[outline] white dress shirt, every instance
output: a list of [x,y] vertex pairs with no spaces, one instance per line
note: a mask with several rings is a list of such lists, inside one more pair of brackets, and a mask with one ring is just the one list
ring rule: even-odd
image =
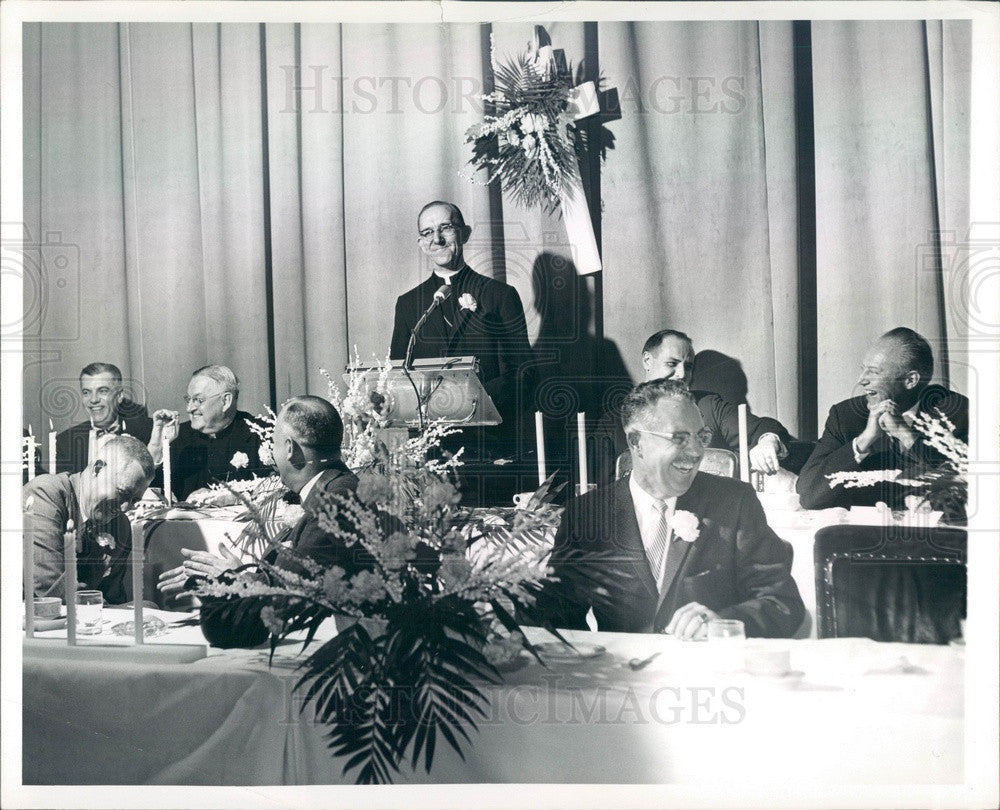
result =
[[629,475],[629,486],[643,545],[653,576],[658,588],[662,587],[662,576],[666,557],[673,534],[672,530],[668,530],[667,541],[660,560],[656,562],[651,559],[659,528],[661,504],[666,504],[665,518],[668,524],[676,508],[676,496],[661,501],[653,497],[638,484],[634,475]]

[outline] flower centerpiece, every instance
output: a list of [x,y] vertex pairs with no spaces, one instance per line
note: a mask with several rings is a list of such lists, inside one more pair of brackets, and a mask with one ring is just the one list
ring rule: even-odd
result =
[[913,427],[923,435],[925,444],[935,450],[943,457],[943,461],[935,468],[927,470],[912,478],[903,477],[903,471],[899,469],[833,473],[826,476],[833,485],[848,488],[871,486],[884,482],[889,482],[916,489],[915,497],[907,496],[907,505],[917,509],[924,508],[941,511],[948,522],[960,522],[964,520],[968,491],[968,444],[955,436],[955,425],[936,407],[936,416],[920,412],[913,421]]
[[356,495],[325,495],[315,513],[333,548],[343,549],[342,565],[325,565],[287,550],[198,586],[199,596],[224,600],[231,621],[260,618],[270,634],[272,650],[286,638],[305,632],[307,650],[323,620],[338,616],[339,633],[313,649],[300,667],[302,674],[296,685],[318,721],[326,725],[331,753],[344,758],[344,772],[355,771],[357,783],[389,783],[408,757],[412,769],[422,764],[429,773],[439,739],[461,754],[479,720],[486,718],[487,685],[500,681],[498,666],[513,655],[535,652],[518,626],[517,611],[531,613],[536,593],[549,574],[550,539],[562,511],[551,503],[550,478],[527,504],[507,519],[462,508],[456,472],[461,458],[440,451],[440,439],[454,429],[435,421],[392,452],[374,438],[371,463],[360,471]]

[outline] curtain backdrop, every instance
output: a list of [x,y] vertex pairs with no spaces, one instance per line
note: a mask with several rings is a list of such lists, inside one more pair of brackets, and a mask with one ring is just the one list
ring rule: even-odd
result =
[[[788,22],[703,22],[695,23],[559,23],[546,28],[580,74],[600,72],[603,90],[617,90],[617,106],[602,116],[605,162],[587,178],[599,216],[605,273],[578,280],[560,220],[518,209],[490,188],[467,181],[465,130],[481,119],[491,36],[499,54],[519,51],[531,37],[531,25],[119,24],[30,24],[24,30],[25,227],[44,257],[66,256],[43,265],[41,283],[25,282],[25,303],[38,314],[25,336],[25,422],[62,429],[85,417],[76,394],[78,369],[97,359],[119,364],[137,400],[179,409],[190,371],[210,361],[231,365],[242,381],[241,406],[253,412],[300,392],[326,393],[321,366],[339,376],[355,345],[365,360],[388,349],[395,298],[430,272],[416,244],[415,214],[430,199],[455,200],[474,229],[466,254],[472,267],[513,284],[521,296],[539,366],[539,403],[558,422],[581,408],[597,415],[612,390],[639,376],[639,349],[650,332],[668,326],[689,332],[700,354],[697,383],[714,384],[797,431],[799,239],[792,33]],[[964,391],[963,315],[944,243],[967,230],[969,25],[961,22],[812,23],[815,123],[820,425],[831,402],[850,395],[862,351],[873,336],[897,324],[912,325],[934,341],[941,378]]]

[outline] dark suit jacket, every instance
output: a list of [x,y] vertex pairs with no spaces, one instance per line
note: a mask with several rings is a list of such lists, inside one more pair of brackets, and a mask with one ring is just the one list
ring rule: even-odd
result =
[[[77,473],[87,467],[91,422],[85,421],[58,433],[56,439],[57,468],[51,472],[64,473]],[[118,434],[131,436],[148,445],[152,429],[152,419],[143,413],[120,417]],[[133,402],[130,411],[136,408]]]
[[[702,391],[691,391],[707,428],[714,433],[710,447],[730,450],[739,455],[739,425],[737,404],[724,399],[714,392]],[[619,412],[604,414],[595,432],[597,444],[599,483],[609,483],[614,480],[614,460],[628,448]],[[747,412],[748,446],[752,448],[766,433],[774,433],[787,448],[791,441],[791,436],[781,423],[771,417],[760,417]]]
[[[248,413],[238,410],[232,423],[213,437],[195,430],[186,422],[179,424],[177,439],[171,443],[172,489],[179,499],[183,500],[191,493],[214,482],[242,480],[250,479],[255,474],[262,477],[272,472],[259,458],[260,438],[250,430],[248,423],[256,420]],[[248,465],[239,469],[231,465],[232,457],[238,452],[246,453]],[[153,485],[163,486],[162,467],[157,470]]]
[[[477,273],[467,266],[452,278],[452,295],[429,316],[415,342],[413,358],[476,356],[480,365],[480,378],[502,417],[506,435],[516,429],[519,418],[519,400],[525,404],[530,396],[532,352],[528,339],[524,313],[518,293],[513,287]],[[430,278],[397,298],[390,354],[393,359],[404,359],[412,329],[432,302],[434,294],[444,282],[433,273]],[[475,312],[461,309],[459,298],[464,294],[472,295],[477,304]]]
[[[770,529],[752,487],[736,480],[698,472],[689,490],[677,499],[676,510],[692,512],[699,520],[699,536],[693,544],[674,538],[671,554],[677,546],[684,556],[658,611],[658,591],[646,558],[627,478],[575,499],[569,504],[558,532],[550,564],[560,582],[546,586],[536,606],[555,626],[586,630],[586,610],[593,606],[599,630],[619,632],[661,632],[678,608],[695,600],[725,618],[743,620],[748,636],[791,637],[801,624],[805,609],[791,573],[792,548]],[[601,586],[609,592],[603,599],[595,591],[595,582],[586,571],[590,560],[601,559]]]
[[[875,445],[872,453],[859,464],[855,460],[852,441],[864,431],[869,411],[864,395],[836,403],[831,409],[821,438],[799,475],[796,486],[803,508],[818,509],[840,506],[847,508],[853,505],[873,505],[882,500],[892,508],[903,508],[905,496],[918,491],[892,483],[881,483],[874,486],[850,488],[839,486],[833,489],[825,475],[843,471],[903,470],[903,478],[911,478],[943,462],[943,457],[925,443],[921,435],[911,449],[904,453],[894,439],[883,435]],[[968,398],[937,385],[930,385],[919,395],[918,410],[934,415],[934,408],[940,409],[955,426],[958,439],[968,442]]]
[[[123,604],[128,598],[125,589],[132,539],[131,526],[126,516],[119,512],[109,524],[99,526],[90,521],[83,523],[76,492],[79,485],[79,474],[39,475],[22,488],[22,503],[30,496],[34,497],[31,522],[25,512],[24,531],[33,533],[34,560],[34,595],[64,597],[64,575],[65,571],[63,535],[68,520],[72,519],[78,528],[77,545],[77,580],[79,589],[100,589],[108,604]],[[100,545],[97,538],[102,534],[111,537],[115,548]]]
[[[277,563],[284,569],[295,570],[295,555],[306,556],[327,567],[340,564],[350,577],[365,567],[360,545],[348,548],[324,531],[319,525],[315,511],[324,497],[355,492],[358,478],[341,462],[324,471],[303,502],[303,514],[295,525],[279,540],[295,553],[278,560],[280,552],[272,551],[266,558],[269,563]],[[232,600],[210,599],[204,598],[200,611],[200,623],[206,639],[214,646],[227,648],[255,646],[264,642],[269,634],[259,617],[259,613],[247,614],[236,617]]]

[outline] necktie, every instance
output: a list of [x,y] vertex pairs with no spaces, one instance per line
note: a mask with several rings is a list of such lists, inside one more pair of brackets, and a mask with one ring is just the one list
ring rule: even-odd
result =
[[654,539],[646,551],[649,565],[658,590],[661,591],[663,583],[663,573],[667,550],[667,543],[669,535],[668,518],[667,519],[668,505],[665,501],[656,501],[656,506],[658,517]]

